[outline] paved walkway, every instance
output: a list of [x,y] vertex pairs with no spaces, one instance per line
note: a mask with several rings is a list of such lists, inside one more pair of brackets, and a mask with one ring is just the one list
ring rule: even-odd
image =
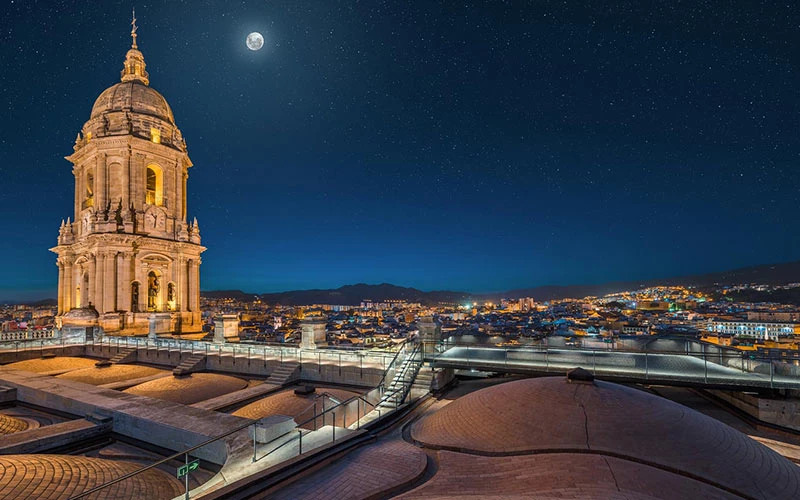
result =
[[[770,364],[743,359],[730,360],[733,366],[723,366],[714,362],[716,357],[709,354],[707,363],[699,354],[692,355],[570,349],[558,349],[550,348],[546,350],[521,348],[463,347],[457,346],[435,355],[426,355],[426,359],[433,360],[435,366],[465,369],[473,368],[511,373],[562,373],[580,366],[602,377],[615,377],[626,380],[640,382],[665,383],[678,381],[705,386],[733,386],[745,388],[800,388],[800,377],[790,376],[770,373]],[[757,367],[765,373],[751,371]]]
[[405,500],[418,499],[456,499],[473,498],[490,499],[525,498],[590,499],[679,499],[683,498],[730,499],[740,498],[706,484],[654,468],[611,457],[597,455],[553,454],[506,457],[485,457],[445,451],[439,451],[439,470],[431,480],[398,498]]
[[414,480],[426,470],[426,454],[417,447],[399,440],[388,440],[377,444],[364,447],[348,454],[320,471],[281,488],[278,492],[269,495],[269,499],[282,500],[308,499],[321,500],[344,500],[368,498],[395,487]]
[[280,389],[282,386],[266,383],[262,383],[253,386],[199,402],[191,405],[196,408],[211,410],[219,410],[256,397],[269,394]]

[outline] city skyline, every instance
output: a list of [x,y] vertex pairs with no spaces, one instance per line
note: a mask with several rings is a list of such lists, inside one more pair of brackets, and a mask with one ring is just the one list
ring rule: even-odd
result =
[[[800,223],[790,215],[797,201],[796,136],[797,121],[796,72],[788,54],[797,38],[791,10],[713,12],[702,7],[656,9],[644,18],[632,7],[596,11],[544,4],[524,9],[508,7],[381,6],[379,20],[368,7],[335,2],[299,7],[288,4],[197,5],[187,17],[188,4],[174,2],[139,7],[139,40],[155,87],[170,101],[195,163],[189,182],[189,217],[198,216],[209,251],[204,256],[202,289],[238,289],[261,292],[387,282],[429,290],[497,291],[548,284],[596,283],[675,276],[796,260]],[[12,5],[0,33],[8,69],[1,78],[12,116],[4,123],[0,153],[7,190],[0,207],[7,216],[11,235],[0,246],[0,300],[54,297],[57,280],[51,247],[59,220],[69,214],[72,195],[70,164],[63,160],[99,92],[116,81],[127,44],[128,4],[108,3],[96,7]],[[249,52],[243,38],[253,29],[265,33],[265,49]],[[17,34],[22,18],[44,18],[42,25]],[[93,43],[77,34],[92,27]]]

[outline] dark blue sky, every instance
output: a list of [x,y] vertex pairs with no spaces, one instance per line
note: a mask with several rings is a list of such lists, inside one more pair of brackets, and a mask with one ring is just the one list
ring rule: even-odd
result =
[[[792,2],[576,2],[288,1],[136,3],[140,41],[153,86],[169,100],[195,163],[189,178],[189,214],[198,218],[207,250],[201,270],[204,289],[237,288],[257,292],[384,281],[423,288],[492,291],[552,283],[566,284],[665,276],[800,259],[799,75],[800,15]],[[0,300],[54,296],[57,274],[52,253],[60,220],[72,215],[73,179],[67,155],[99,92],[117,81],[129,43],[130,2],[16,2],[7,2],[0,23],[0,86],[5,112],[0,124],[1,211],[5,231],[0,242]],[[247,51],[243,40],[249,31],[264,32],[267,44],[260,52]]]

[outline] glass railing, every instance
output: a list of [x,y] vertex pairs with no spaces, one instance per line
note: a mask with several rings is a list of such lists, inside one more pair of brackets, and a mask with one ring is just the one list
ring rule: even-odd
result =
[[800,363],[762,356],[751,352],[726,349],[711,345],[691,344],[685,350],[643,351],[567,347],[527,346],[499,347],[444,342],[431,346],[426,345],[425,357],[435,366],[480,370],[554,372],[560,373],[579,366],[599,376],[617,377],[652,382],[664,382],[677,381],[722,386],[733,386],[775,388],[800,388]]

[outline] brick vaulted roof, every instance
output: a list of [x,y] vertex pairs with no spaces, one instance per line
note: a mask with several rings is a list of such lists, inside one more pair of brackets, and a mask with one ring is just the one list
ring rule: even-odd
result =
[[[462,397],[416,423],[412,429],[412,438],[429,447],[461,452],[461,459],[470,459],[467,455],[505,456],[498,463],[509,459],[508,455],[536,455],[547,454],[572,455],[576,463],[588,460],[587,453],[624,460],[645,466],[642,470],[660,469],[679,481],[701,481],[724,492],[752,498],[800,498],[800,468],[778,454],[730,427],[684,406],[639,390],[605,382],[571,383],[561,376],[515,381],[487,388]],[[572,474],[567,466],[560,469],[560,476]],[[625,470],[634,467],[617,465],[616,469]],[[660,497],[654,489],[652,497]]]

